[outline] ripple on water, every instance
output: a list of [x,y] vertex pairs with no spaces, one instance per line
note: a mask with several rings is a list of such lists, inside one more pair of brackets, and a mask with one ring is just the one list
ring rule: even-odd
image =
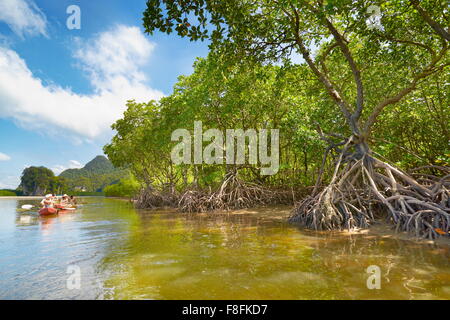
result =
[[[223,215],[180,215],[169,210],[158,212],[137,211],[122,201],[96,198],[86,200],[84,208],[76,213],[50,219],[29,218],[16,212],[20,204],[0,202],[0,251],[0,298],[129,299],[415,299],[450,299],[450,252],[448,248],[411,241],[400,240],[391,235],[330,233],[307,231],[288,225],[282,221],[290,209],[281,208],[241,210],[236,216],[233,212]],[[79,265],[82,271],[82,288],[78,293],[66,289],[67,265]],[[373,264],[379,265],[382,272],[382,290],[368,290],[366,286],[367,275],[366,268]]]

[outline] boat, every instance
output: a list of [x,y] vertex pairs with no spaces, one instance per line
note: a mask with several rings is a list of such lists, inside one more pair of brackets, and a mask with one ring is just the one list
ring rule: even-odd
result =
[[70,208],[69,207],[62,209],[58,209],[58,214],[63,214],[71,212],[73,212],[77,209],[75,208]]
[[43,208],[39,210],[39,215],[44,216],[49,215],[53,215],[58,213],[58,210],[54,208]]
[[76,206],[66,205],[57,204],[53,206],[55,207],[53,208],[55,208],[62,211],[72,211],[76,210]]

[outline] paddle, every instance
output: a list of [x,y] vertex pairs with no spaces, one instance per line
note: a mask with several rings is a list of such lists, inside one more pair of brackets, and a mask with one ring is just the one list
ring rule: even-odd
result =
[[25,205],[21,205],[23,206],[21,208],[26,210],[30,210],[35,206],[31,205],[27,205],[29,204]]

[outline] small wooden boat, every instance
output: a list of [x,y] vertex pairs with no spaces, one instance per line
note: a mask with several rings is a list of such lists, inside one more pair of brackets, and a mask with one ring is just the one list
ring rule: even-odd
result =
[[49,215],[53,215],[58,213],[58,210],[54,208],[43,208],[39,210],[39,215],[44,216]]

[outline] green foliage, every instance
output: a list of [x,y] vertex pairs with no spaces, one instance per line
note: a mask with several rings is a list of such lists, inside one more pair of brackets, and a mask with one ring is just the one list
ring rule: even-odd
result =
[[[156,102],[152,101],[146,104],[129,101],[124,116],[112,126],[117,133],[109,144],[105,146],[104,151],[115,165],[129,167],[138,180],[146,185],[169,191],[195,186],[206,188],[220,184],[226,171],[238,169],[243,178],[252,181],[258,181],[275,186],[298,185],[311,184],[314,180],[322,155],[323,144],[314,128],[316,118],[323,118],[321,125],[326,129],[334,129],[344,133],[341,123],[335,121],[340,117],[332,108],[324,108],[322,100],[317,101],[314,96],[314,91],[307,91],[309,80],[304,81],[304,77],[309,75],[309,70],[301,66],[282,67],[278,66],[266,66],[248,61],[232,61],[227,55],[212,54],[206,59],[196,60],[194,73],[189,76],[182,76],[175,86],[173,94]],[[175,129],[184,128],[192,131],[194,121],[202,121],[204,130],[215,127],[223,132],[228,128],[280,129],[281,143],[281,169],[276,177],[262,177],[259,173],[261,165],[248,166],[202,165],[174,166],[171,161],[170,153],[175,143],[171,141],[171,134]],[[326,119],[330,115],[334,115],[333,119]]]
[[[143,19],[145,30],[151,34],[157,30],[167,33],[175,31],[182,37],[187,37],[192,41],[210,39],[212,52],[232,53],[239,61],[246,57],[258,62],[292,64],[292,51],[300,53],[312,74],[321,84],[316,93],[316,98],[326,92],[327,104],[331,101],[345,119],[354,136],[365,141],[372,132],[372,128],[385,108],[396,103],[415,90],[421,81],[434,74],[442,73],[449,64],[447,52],[449,47],[448,32],[444,28],[448,23],[445,13],[445,1],[421,1],[419,11],[417,0],[405,5],[405,1],[375,1],[382,11],[378,28],[368,24],[370,3],[366,1],[280,1],[268,0],[248,1],[232,0],[228,1],[200,0],[186,1],[178,0],[150,0],[147,4]],[[313,54],[311,47],[318,47],[317,53]],[[425,9],[425,15],[419,13]]]
[[72,191],[71,190],[70,195],[77,196],[96,196],[98,197],[105,196],[105,193],[103,192],[86,192],[76,191]]
[[54,193],[66,190],[66,186],[64,180],[54,176],[54,173],[50,169],[43,167],[29,167],[24,170],[21,177],[21,182],[19,187],[23,192],[24,195],[42,195],[46,193]]
[[13,196],[17,196],[17,193],[11,190],[0,190],[0,197],[2,196],[9,197]]
[[[415,8],[418,2],[392,1],[277,1],[149,0],[144,15],[144,26],[147,32],[174,32],[191,40],[211,40],[209,57],[195,61],[193,75],[180,76],[171,96],[147,103],[128,102],[124,117],[111,126],[117,133],[104,149],[114,165],[129,168],[142,185],[165,191],[181,190],[192,187],[215,188],[227,173],[235,169],[244,180],[277,187],[309,186],[315,184],[320,168],[325,164],[325,181],[332,173],[343,139],[353,136],[360,144],[365,143],[378,155],[405,169],[429,164],[448,165],[450,161],[448,147],[450,122],[449,73],[448,41],[438,27],[447,25],[443,1],[420,1],[420,5],[434,21],[430,24]],[[275,176],[259,176],[259,165],[238,166],[228,165],[191,165],[173,166],[169,154],[174,144],[170,140],[172,132],[180,127],[192,130],[194,121],[202,121],[204,129],[216,128],[222,131],[231,128],[280,129],[280,172]],[[370,28],[366,22],[370,15],[367,9],[371,3],[381,7],[380,28]],[[293,52],[301,55],[303,60],[295,64]],[[323,152],[326,148],[331,155],[323,161]]]
[[83,169],[86,171],[91,172],[96,174],[100,174],[109,173],[115,170],[115,169],[113,165],[106,157],[102,156],[98,156],[94,158],[94,159],[87,163]]
[[[262,127],[281,129],[281,170],[277,177],[259,177],[254,174],[255,170],[239,168],[246,179],[286,185],[313,184],[322,161],[321,150],[329,146],[333,156],[339,153],[338,143],[345,137],[353,136],[361,144],[367,144],[378,154],[405,169],[428,164],[448,165],[449,117],[449,35],[445,28],[448,24],[446,1],[350,1],[285,1],[263,0],[252,1],[178,0],[149,0],[143,16],[144,29],[150,34],[159,31],[169,34],[173,32],[192,41],[209,40],[211,49],[208,59],[196,61],[194,74],[188,77],[180,77],[172,95],[158,103],[152,102],[153,114],[134,113],[141,107],[129,105],[129,115],[136,114],[133,123],[127,115],[115,128],[129,127],[127,135],[117,135],[105,150],[116,154],[135,145],[145,150],[149,144],[157,158],[139,164],[139,172],[151,171],[147,181],[154,185],[162,177],[161,170],[154,170],[155,164],[167,151],[167,138],[173,128],[190,128],[194,120],[201,120],[211,128]],[[163,168],[171,168],[171,182],[180,185],[181,174],[184,184],[190,182],[212,186],[229,168],[201,166],[172,168],[166,159]],[[371,4],[382,8],[377,28],[367,23],[371,13],[368,9]],[[301,64],[295,64],[293,51],[302,56]],[[328,157],[326,173],[330,173],[333,162]],[[122,164],[136,161],[122,158]],[[139,134],[132,128],[137,125]]]
[[48,193],[57,194],[63,194],[68,193],[70,189],[67,182],[67,179],[66,179],[62,177],[58,177],[54,176],[50,181],[47,190]]
[[[317,127],[323,131],[347,136],[351,133],[345,125],[345,119],[326,94],[320,90],[320,85],[312,76],[310,70],[304,66],[266,66],[246,60],[234,61],[228,56],[211,53],[208,58],[196,61],[193,75],[180,77],[173,94],[156,102],[152,101],[146,104],[129,101],[123,117],[112,126],[117,133],[109,144],[105,146],[104,151],[116,166],[128,167],[140,182],[164,191],[180,190],[193,186],[204,188],[214,187],[221,182],[227,170],[233,170],[232,166],[208,165],[191,165],[175,166],[171,163],[170,152],[175,143],[170,141],[172,132],[179,128],[186,128],[192,131],[194,121],[202,121],[204,129],[217,128],[222,131],[231,128],[280,128],[280,172],[274,177],[262,177],[258,175],[259,165],[236,168],[243,179],[280,187],[314,185],[322,162],[323,150],[328,144],[320,138]],[[405,103],[395,106],[405,114],[403,127],[398,125],[398,118],[391,113],[386,113],[376,127],[373,137],[374,150],[405,168],[417,165],[437,162],[444,153],[448,126],[435,126],[434,117],[448,124],[448,118],[442,105],[436,114],[429,113],[427,106],[412,96]],[[427,90],[428,100],[447,102],[440,97],[441,91]],[[424,160],[418,162],[405,148],[410,149]],[[381,137],[391,137],[391,144],[380,143]],[[445,81],[443,77],[430,79],[444,86]],[[333,162],[328,160],[326,174],[330,174]],[[423,82],[424,89],[434,86]],[[416,147],[408,146],[408,141],[413,141]],[[423,116],[414,116],[414,110]],[[437,132],[432,135],[425,134],[432,131]]]
[[106,196],[111,197],[120,197],[133,198],[138,193],[140,189],[140,185],[138,181],[131,175],[127,178],[121,179],[118,183],[108,186],[104,189],[104,192]]
[[98,156],[92,160],[82,169],[69,169],[62,172],[59,176],[67,181],[67,184],[71,190],[76,191],[86,190],[86,192],[100,192],[107,186],[118,181],[127,174],[125,169],[116,169],[110,161],[105,156]]
[[103,190],[106,186],[117,183],[123,178],[129,176],[129,171],[124,169],[116,169],[110,161],[105,156],[98,156],[81,169],[69,169],[63,172],[59,176],[55,176],[51,170],[44,167],[31,167],[24,170],[22,176],[20,185],[18,189],[20,194],[27,195],[42,195],[47,193],[60,194],[64,193],[78,195],[92,195],[96,196],[100,195],[104,195]]

